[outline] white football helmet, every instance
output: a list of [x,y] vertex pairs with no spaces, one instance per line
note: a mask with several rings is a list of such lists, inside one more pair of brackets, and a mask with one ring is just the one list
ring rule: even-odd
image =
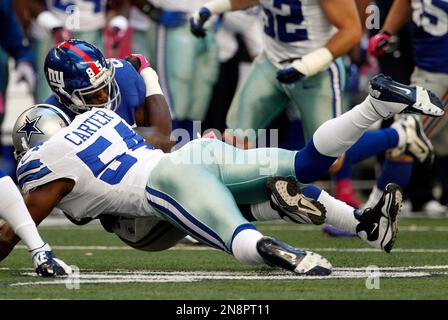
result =
[[28,150],[42,143],[47,140],[61,129],[68,126],[71,122],[70,118],[65,113],[55,106],[47,104],[38,104],[24,111],[17,119],[14,126],[12,135],[14,148],[14,156],[18,162]]

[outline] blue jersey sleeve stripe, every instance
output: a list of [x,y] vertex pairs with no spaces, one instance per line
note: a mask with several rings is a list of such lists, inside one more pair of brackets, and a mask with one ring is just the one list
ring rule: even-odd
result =
[[23,165],[18,167],[17,172],[17,176],[20,176],[27,171],[34,170],[38,168],[42,165],[41,161],[38,159],[34,160],[32,160]]
[[43,167],[41,170],[35,173],[27,175],[18,181],[20,188],[23,188],[24,184],[32,181],[40,179],[44,177],[52,172],[48,167]]

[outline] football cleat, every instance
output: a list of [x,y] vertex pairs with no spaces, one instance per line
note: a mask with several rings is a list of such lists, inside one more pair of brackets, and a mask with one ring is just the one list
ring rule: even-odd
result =
[[396,123],[401,126],[404,130],[406,134],[406,142],[404,146],[400,147],[394,148],[391,152],[392,157],[398,157],[404,154],[412,156],[413,158],[421,163],[427,163],[432,164],[435,156],[434,151],[432,144],[425,134],[423,127],[417,117],[413,115],[405,115],[400,118]]
[[402,113],[414,113],[438,117],[444,115],[444,106],[437,96],[429,90],[419,86],[408,86],[392,80],[392,78],[379,74],[370,80],[370,86],[369,91],[372,104],[375,109],[383,118],[387,118],[395,114]]
[[321,203],[313,199],[310,199],[301,194],[299,183],[294,177],[269,177],[266,185],[271,194],[271,205],[279,214],[283,219],[289,222],[293,222],[303,224],[312,224],[319,225],[324,223],[326,216],[326,209]]
[[283,242],[266,236],[257,241],[257,250],[260,255],[269,265],[279,267],[291,271],[301,275],[316,276],[325,276],[331,274],[332,270],[332,266],[327,259],[313,252],[300,250],[292,247]]
[[355,216],[359,222],[356,228],[356,231],[359,237],[368,243],[372,247],[384,250],[385,252],[390,253],[394,245],[398,231],[397,222],[403,199],[403,195],[399,186],[390,182],[385,188],[384,192],[378,203],[372,208],[368,208],[364,210],[355,210]]
[[33,255],[33,262],[35,266],[35,270],[38,275],[44,277],[49,277],[66,276],[72,273],[72,269],[61,260],[55,257],[53,251],[39,251]]

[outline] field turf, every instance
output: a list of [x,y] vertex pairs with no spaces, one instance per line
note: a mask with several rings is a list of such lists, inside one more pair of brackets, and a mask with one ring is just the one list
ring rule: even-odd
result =
[[325,256],[334,266],[334,274],[328,277],[299,277],[293,274],[268,267],[254,267],[241,265],[231,256],[219,251],[202,246],[179,246],[163,252],[152,253],[139,251],[128,247],[112,234],[105,232],[98,225],[79,227],[75,226],[41,227],[42,236],[52,245],[56,255],[69,264],[77,266],[80,270],[73,277],[66,279],[49,279],[35,276],[29,255],[21,242],[9,257],[0,263],[0,299],[86,299],[90,300],[105,299],[159,299],[182,300],[199,299],[203,300],[246,299],[292,300],[303,299],[448,299],[448,219],[402,218],[396,247],[390,255],[371,248],[356,238],[335,239],[324,235],[319,227],[278,223],[259,223],[258,227],[266,235],[271,235],[297,247],[311,249]]

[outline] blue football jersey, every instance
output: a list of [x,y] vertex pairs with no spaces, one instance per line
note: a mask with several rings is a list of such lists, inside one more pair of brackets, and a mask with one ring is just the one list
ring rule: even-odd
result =
[[[144,80],[130,63],[122,59],[110,59],[115,67],[115,79],[118,85],[121,96],[121,102],[116,111],[115,112],[131,126],[135,125],[135,113],[138,107],[144,102],[146,94],[146,88]],[[44,102],[53,105],[59,108],[63,111],[73,120],[76,115],[67,107],[59,102],[56,96],[52,95]]]
[[441,73],[448,73],[448,0],[412,0],[413,18],[414,29],[413,32],[413,43],[415,64],[422,69],[432,72]]

